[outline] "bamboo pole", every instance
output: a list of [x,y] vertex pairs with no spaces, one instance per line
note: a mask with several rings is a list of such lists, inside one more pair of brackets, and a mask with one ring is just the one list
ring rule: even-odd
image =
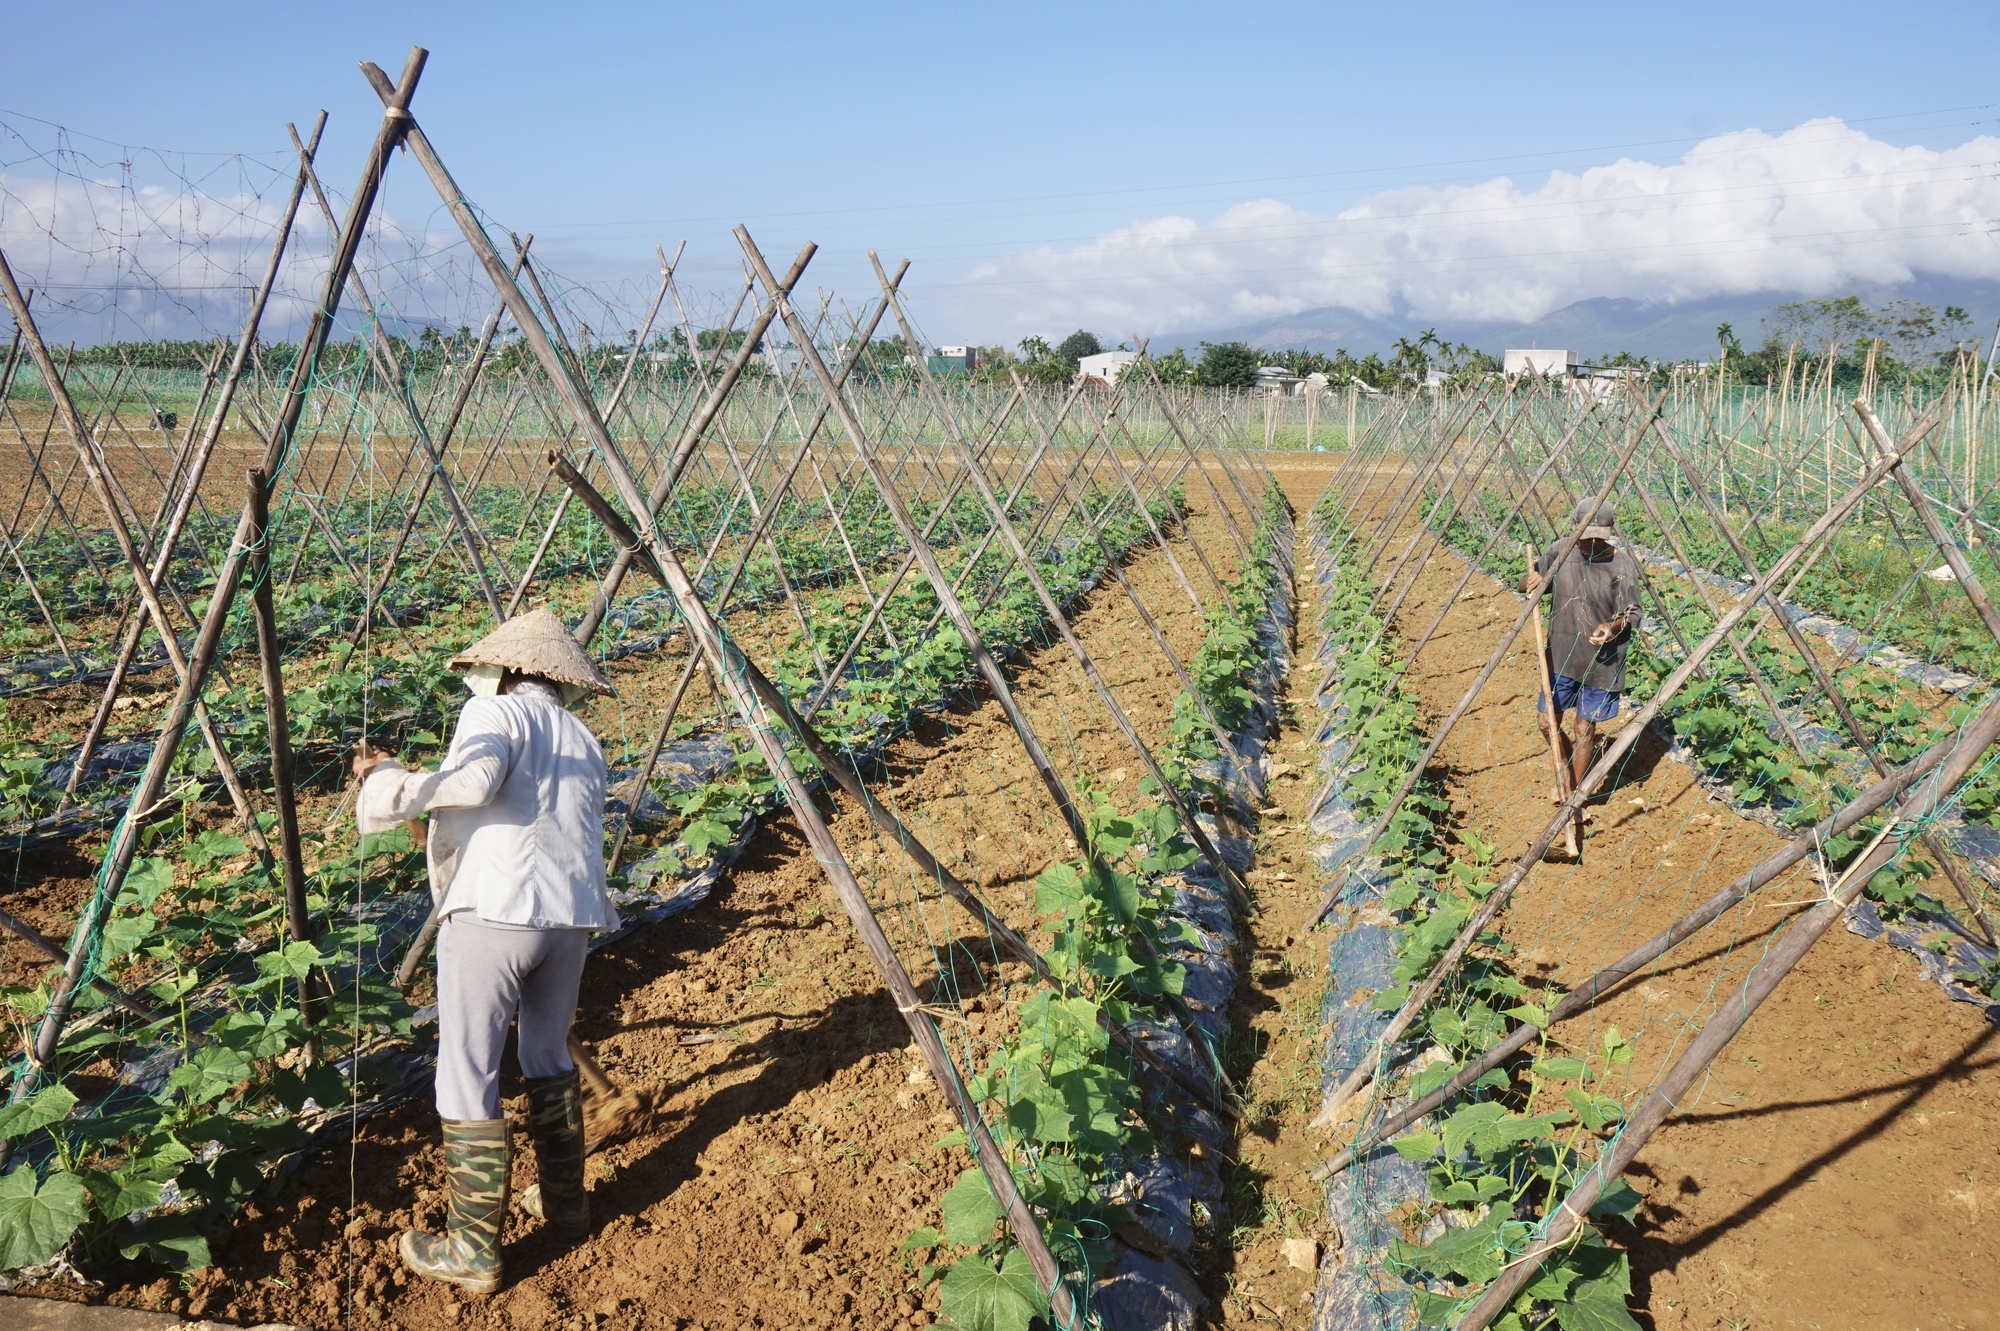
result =
[[1504,1309],[1545,1259],[1563,1245],[1611,1182],[1627,1170],[1656,1131],[1673,1114],[1697,1081],[1793,968],[1858,898],[1872,875],[1905,851],[1907,840],[1887,841],[1892,831],[1929,822],[2000,735],[2000,703],[1990,704],[1977,724],[1965,731],[1935,777],[1905,797],[1874,841],[1826,891],[1825,897],[1797,919],[1755,964],[1736,991],[1719,1003],[1715,1014],[1626,1121],[1617,1136],[1559,1206],[1551,1209],[1537,1240],[1484,1289],[1456,1324],[1459,1331],[1481,1331]]
[[[1560,719],[1551,678],[1548,648],[1540,611],[1542,592],[1538,587],[1529,593],[1533,618],[1533,647],[1547,720],[1546,739],[1555,774],[1556,788],[1560,800],[1567,801],[1572,789],[1571,766],[1563,752],[1560,736]],[[1581,860],[1581,847],[1575,819],[1564,822],[1565,851],[1574,859]],[[1528,549],[1529,568],[1533,569],[1537,554],[1530,545]]]
[[[583,387],[568,378],[553,346],[460,191],[415,123],[410,121],[406,140],[496,286],[507,296],[531,346],[601,455],[637,527],[670,579],[670,590],[717,676],[751,726],[754,741],[807,836],[840,901],[885,978],[892,995],[940,1085],[951,1098],[982,1169],[1061,1324],[1073,1322],[1076,1310],[1064,1278],[984,1121],[959,1079],[935,1028],[830,831],[773,730],[763,705],[738,674],[743,658],[710,617],[669,544],[660,537],[646,495],[641,492]],[[739,234],[760,270],[775,307],[787,309],[783,292],[739,227]],[[391,94],[382,71],[366,65],[364,71],[386,101]],[[832,378],[808,342],[801,346],[826,385]],[[859,449],[866,444],[849,412],[843,411],[843,423]]]
[[[250,581],[263,688],[265,695],[267,730],[285,896],[285,919],[288,936],[295,942],[313,942],[314,934],[306,894],[306,882],[295,790],[295,759],[291,740],[279,635],[271,586],[269,480],[263,471],[251,468],[246,479],[246,507],[251,519],[245,547],[248,555],[244,576]],[[301,982],[301,1008],[309,1025],[318,1022],[318,992],[322,985],[311,976]]]
[[[16,1103],[30,1095],[54,1056],[87,960],[137,851],[141,826],[154,814],[172,762],[217,651],[245,564],[250,514],[240,517],[229,555],[220,570],[188,667],[164,718],[153,753],[138,782],[125,815],[114,832],[98,884],[79,917],[64,971],[54,986],[36,1034],[29,1063],[16,1078],[9,1097]],[[423,48],[412,48],[401,76],[384,97],[385,112],[349,206],[348,217],[312,317],[265,456],[265,470],[270,474],[286,459],[310,386],[314,365],[327,342],[367,216],[372,211],[391,152],[412,123],[407,109],[428,55]]]
[[[1917,441],[1937,423],[1935,415],[1920,422],[1902,444],[1892,446],[1891,458],[1875,465],[1800,538],[1800,542],[1776,561],[1742,601],[1726,613],[1690,656],[1664,679],[1655,694],[1628,722],[1507,875],[1486,898],[1421,984],[1415,986],[1376,1044],[1379,1057],[1385,1055],[1455,967],[1473,940],[1483,932],[1549,847],[1561,826],[1614,770],[1667,701],[1775,583],[1816,548]],[[1325,1126],[1374,1073],[1365,1057],[1326,1098],[1314,1125]],[[1646,435],[1647,419],[1634,434],[1634,445]]]

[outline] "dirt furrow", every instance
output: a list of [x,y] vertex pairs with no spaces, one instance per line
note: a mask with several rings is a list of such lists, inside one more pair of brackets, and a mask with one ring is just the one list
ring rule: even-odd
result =
[[[489,1301],[404,1277],[394,1247],[400,1228],[441,1224],[443,1191],[434,1112],[411,1102],[364,1123],[353,1147],[319,1155],[245,1211],[213,1247],[217,1265],[186,1283],[135,1280],[103,1291],[112,1301],[237,1320],[336,1325],[692,1328],[928,1326],[937,1296],[914,1276],[925,1254],[897,1250],[912,1228],[938,1221],[937,1200],[970,1160],[939,1143],[952,1119],[790,817],[775,817],[702,907],[598,953],[587,969],[579,1030],[617,1080],[658,1088],[664,1109],[653,1129],[592,1157],[593,1242],[565,1251],[518,1213],[509,1228],[507,1289]],[[997,910],[1026,926],[1033,875],[1072,852],[996,703],[975,700],[927,718],[886,752],[876,786],[953,868],[984,887]],[[923,891],[845,800],[830,801],[834,824],[925,993],[934,995],[952,1043],[978,1063],[1005,1027],[1008,985],[1021,977],[969,940],[970,917]],[[1067,777],[1087,776],[1131,801],[1143,771],[1091,699],[1060,643],[1033,651],[1013,671],[1021,702]],[[1179,687],[1114,584],[1091,593],[1074,623],[1142,734],[1159,736]],[[1134,559],[1127,574],[1184,658],[1200,645],[1201,621],[1156,553]],[[1234,574],[1235,554],[1205,498],[1190,487],[1195,529],[1222,577]],[[525,1136],[516,1134],[516,1188],[534,1178]],[[519,1092],[510,1067],[503,1094]]]
[[[1837,929],[1781,985],[1674,1118],[1648,1144],[1630,1178],[1646,1199],[1637,1228],[1605,1222],[1633,1255],[1633,1302],[1658,1328],[1988,1325],[2000,1239],[1979,1222],[2000,1202],[2000,1106],[1993,1097],[2000,1042],[1978,1012],[1920,981],[1911,958]],[[1503,932],[1523,975],[1569,986],[1663,927],[1777,847],[1778,834],[1717,801],[1648,734],[1594,804],[1581,864],[1554,857],[1540,865],[1506,911]],[[1579,1052],[1596,1047],[1613,1025],[1634,1042],[1638,1054],[1603,1090],[1632,1103],[1735,987],[1798,905],[1821,895],[1817,883],[1800,871],[1728,916],[1553,1034]],[[1549,756],[1533,719],[1537,686],[1531,646],[1512,652],[1439,754],[1459,836],[1474,830],[1497,841],[1500,861],[1510,861],[1548,820]],[[1486,659],[1520,603],[1485,576],[1476,576],[1409,678],[1432,725],[1450,709]],[[1464,565],[1442,554],[1424,568],[1396,626],[1407,635],[1427,624]]]

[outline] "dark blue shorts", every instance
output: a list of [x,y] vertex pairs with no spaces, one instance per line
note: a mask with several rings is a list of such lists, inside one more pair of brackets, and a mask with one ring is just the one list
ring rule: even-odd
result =
[[[1613,719],[1618,713],[1621,692],[1608,691],[1581,684],[1578,680],[1556,674],[1552,679],[1558,718],[1564,712],[1575,708],[1580,719],[1594,723]],[[1538,695],[1537,711],[1547,712],[1546,698]]]

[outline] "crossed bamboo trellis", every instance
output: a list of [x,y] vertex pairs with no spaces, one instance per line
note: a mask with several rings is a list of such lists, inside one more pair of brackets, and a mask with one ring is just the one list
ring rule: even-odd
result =
[[[1477,526],[1481,547],[1394,667],[1397,675],[1413,669],[1468,583],[1521,522],[1555,540],[1558,559],[1582,534],[1567,516],[1575,500],[1636,497],[1684,570],[1700,571],[1685,547],[1695,513],[1724,537],[1753,584],[1732,606],[1719,605],[1696,575],[1687,578],[1713,626],[1698,643],[1686,642],[1660,586],[1642,570],[1643,595],[1673,641],[1673,669],[1612,740],[1467,921],[1446,951],[1415,983],[1371,1048],[1326,1096],[1315,1124],[1328,1127],[1359,1103],[1352,1142],[1314,1171],[1321,1180],[1346,1168],[1519,1053],[1549,1027],[1590,1010],[1594,1002],[1838,836],[1893,805],[1882,831],[1770,948],[1628,1118],[1620,1134],[1537,1231],[1529,1248],[1471,1300],[1456,1325],[1476,1331],[1505,1309],[1547,1256],[1557,1251],[1757,1007],[1908,841],[1924,844],[1959,894],[1970,922],[1991,945],[1995,934],[1972,878],[1930,827],[2000,734],[1999,695],[1915,758],[1892,769],[1846,700],[1840,683],[1862,660],[1823,661],[1782,606],[1805,572],[1822,557],[1840,565],[1835,536],[1871,503],[1914,571],[1941,559],[1985,629],[2000,642],[2000,614],[1947,526],[1947,517],[1974,513],[1994,495],[1961,493],[1958,471],[1932,453],[1922,482],[1916,469],[1954,401],[1948,395],[1893,439],[1867,401],[1851,403],[1856,435],[1868,450],[1852,483],[1787,547],[1765,533],[1770,507],[1733,517],[1714,491],[1734,477],[1739,498],[1754,492],[1726,461],[1662,420],[1666,394],[1578,405],[1541,383],[1520,383],[1381,416],[1335,472],[1325,512],[1337,513],[1346,529],[1328,557],[1375,577],[1369,608],[1387,626],[1412,592],[1427,558],[1461,515]],[[1545,1027],[1523,1022],[1435,1091],[1402,1104],[1356,1101],[1369,1082],[1386,1079],[1399,1040],[1598,790],[1609,780],[1656,715],[1726,647],[1799,759],[1815,761],[1772,681],[1746,645],[1774,626],[1875,778],[1864,790],[1658,934],[1578,984],[1551,1009]],[[1361,837],[1363,846],[1376,842],[1515,644],[1533,611],[1526,603]],[[1346,874],[1331,884],[1313,918],[1324,918],[1346,886]],[[1877,623],[1918,584],[1915,572],[1876,617]],[[1318,682],[1324,692],[1349,657],[1342,655]],[[1924,482],[1944,484],[1949,501],[1934,500]],[[1505,508],[1497,522],[1484,499],[1490,494]],[[1902,506],[1877,491],[1893,480]],[[1783,487],[1764,496],[1775,507]]]
[[[1272,477],[1266,464],[1151,378],[1132,377],[1101,398],[1076,389],[1049,403],[1018,382],[1000,399],[953,391],[918,362],[916,392],[855,392],[854,375],[880,378],[875,330],[892,317],[906,346],[920,345],[894,276],[876,265],[882,291],[857,313],[805,309],[797,291],[812,245],[780,276],[741,227],[745,280],[727,327],[744,335],[715,345],[688,379],[645,374],[638,351],[670,300],[688,346],[697,343],[667,255],[643,333],[608,393],[576,349],[524,238],[505,256],[409,110],[427,55],[414,49],[398,80],[363,65],[385,109],[344,216],[336,217],[314,162],[322,123],[298,144],[299,170],[264,278],[232,354],[211,357],[198,405],[163,472],[137,452],[159,497],[148,520],[108,461],[105,432],[126,430],[111,402],[87,419],[2,255],[0,286],[17,328],[0,387],[30,361],[51,395],[51,419],[38,438],[7,408],[40,509],[8,526],[9,557],[29,576],[19,547],[54,524],[69,534],[76,560],[129,575],[136,591],[111,636],[117,648],[64,798],[76,799],[151,634],[174,672],[174,691],[67,949],[3,913],[0,923],[63,965],[10,1097],[24,1099],[49,1072],[85,979],[135,1014],[159,1014],[90,971],[90,957],[149,822],[163,814],[172,763],[191,722],[199,729],[244,826],[284,887],[287,937],[312,940],[275,590],[307,573],[303,547],[282,571],[285,527],[317,538],[362,603],[336,636],[341,665],[373,633],[408,634],[386,597],[411,558],[456,565],[494,621],[518,611],[578,503],[616,547],[575,634],[588,647],[623,604],[620,594],[635,568],[668,592],[667,629],[692,645],[638,769],[620,789],[615,859],[696,674],[704,675],[718,714],[761,755],[953,1109],[1061,1325],[1078,1325],[1077,1294],[1046,1243],[911,977],[790,753],[796,744],[939,891],[967,910],[998,953],[1060,985],[1038,951],[872,792],[866,770],[812,722],[867,652],[902,647],[884,610],[915,573],[937,604],[929,632],[948,621],[1002,711],[1069,839],[1089,854],[1086,820],[976,620],[1007,586],[1025,583],[1100,707],[1241,908],[1249,905],[1240,880],[1115,696],[1038,566],[1048,540],[1077,540],[1094,553],[1239,776],[1261,789],[1105,536],[1112,521],[1136,514],[1195,612],[1228,588],[1216,561],[1187,523],[1166,530],[1151,510],[1176,485],[1200,485],[1241,568]],[[426,173],[499,296],[468,360],[424,387],[409,372],[354,261],[393,151],[400,146]],[[271,748],[275,846],[259,835],[251,796],[203,702],[211,679],[222,678],[232,605],[248,583]],[[332,228],[333,255],[297,359],[272,381],[256,333],[298,211],[309,194]],[[796,695],[759,665],[730,624],[738,588],[761,553],[771,574],[759,600],[786,615],[812,657],[812,677]],[[187,539],[203,499],[233,411],[262,442],[222,557]],[[814,614],[779,538],[813,539],[825,565],[867,600],[859,628],[841,638]],[[410,505],[378,568],[363,568],[333,519],[380,481]],[[1190,1073],[1115,1028],[1111,1038],[1197,1099],[1233,1115],[1232,1091],[1218,1063]],[[500,329],[509,322],[533,352],[533,372],[498,382],[484,370]],[[745,396],[746,371],[776,326],[789,337],[797,358]],[[359,364],[326,361],[344,302],[360,310],[365,355]],[[480,500],[501,490],[534,493],[511,539],[491,529]],[[387,475],[364,441],[398,417],[411,444]],[[100,561],[71,478],[79,470],[120,561]],[[197,569],[214,580],[199,616],[178,589]],[[870,546],[854,520],[886,515],[894,547]],[[81,665],[37,590],[41,616],[71,667]],[[405,983],[424,959],[426,932],[400,968]],[[540,427],[541,447],[525,448],[521,420]],[[706,519],[682,510],[689,496],[707,497]],[[361,382],[373,383],[372,424],[361,409]],[[325,997],[323,977],[305,991],[308,1007]],[[72,471],[52,475],[65,441]]]

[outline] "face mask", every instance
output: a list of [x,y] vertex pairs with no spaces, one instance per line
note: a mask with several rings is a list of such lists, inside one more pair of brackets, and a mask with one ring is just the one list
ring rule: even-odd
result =
[[462,674],[463,681],[470,692],[475,696],[490,697],[497,696],[504,672],[503,667],[488,665],[471,665]]
[[560,683],[557,688],[564,706],[573,706],[588,696],[590,691],[582,686],[566,683]]

